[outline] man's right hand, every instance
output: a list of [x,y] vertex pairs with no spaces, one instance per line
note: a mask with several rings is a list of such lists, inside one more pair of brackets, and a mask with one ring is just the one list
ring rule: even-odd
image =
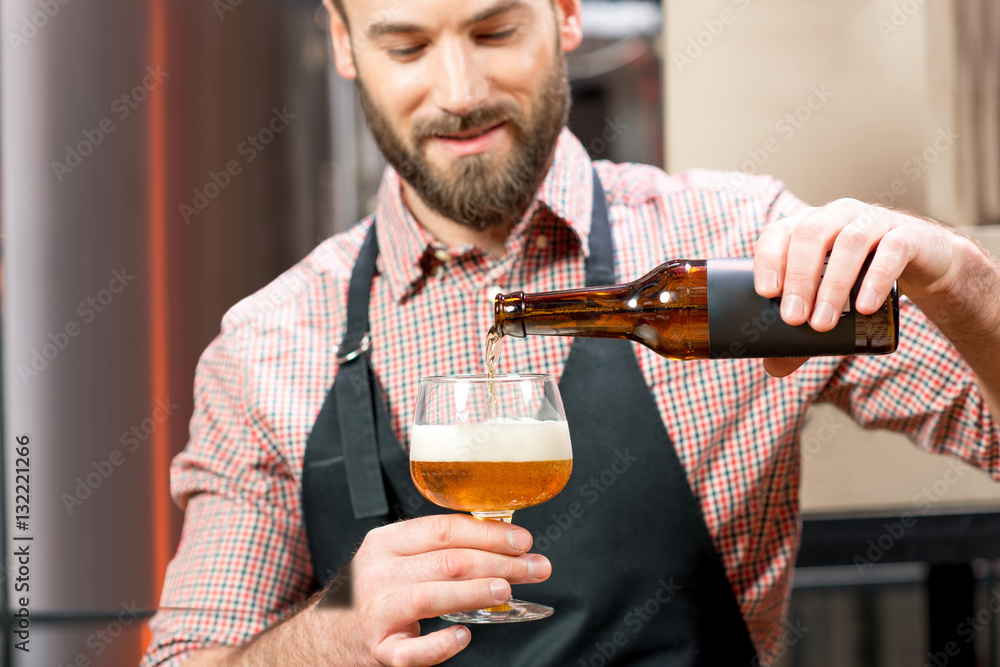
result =
[[237,649],[208,649],[195,655],[187,666],[220,665],[231,667],[265,664],[326,665],[331,664],[411,666],[439,664],[466,648],[471,637],[469,630],[459,624],[420,637],[419,620],[453,612],[468,611],[503,604],[510,597],[510,584],[535,583],[546,580],[552,571],[547,557],[527,553],[533,539],[526,529],[514,525],[456,514],[429,516],[390,524],[370,531],[351,562],[352,607],[338,607],[323,603],[320,596],[314,597],[301,611]]

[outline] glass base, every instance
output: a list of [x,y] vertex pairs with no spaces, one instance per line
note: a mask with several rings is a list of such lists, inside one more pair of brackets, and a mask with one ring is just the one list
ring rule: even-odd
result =
[[534,603],[511,599],[506,604],[479,610],[443,615],[439,617],[447,621],[466,624],[513,623],[517,622],[539,620],[552,615],[554,611],[552,607]]

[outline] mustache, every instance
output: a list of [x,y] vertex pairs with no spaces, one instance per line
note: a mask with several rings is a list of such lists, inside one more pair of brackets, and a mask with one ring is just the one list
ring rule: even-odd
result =
[[447,135],[474,129],[493,126],[505,121],[512,121],[518,129],[523,129],[523,119],[519,108],[512,102],[504,102],[485,107],[478,107],[465,114],[448,114],[415,122],[412,130],[414,142],[418,146],[435,135]]

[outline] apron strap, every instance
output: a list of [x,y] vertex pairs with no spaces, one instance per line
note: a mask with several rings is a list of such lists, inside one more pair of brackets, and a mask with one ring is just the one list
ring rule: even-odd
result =
[[333,384],[339,415],[340,440],[343,444],[344,462],[352,507],[355,520],[387,515],[389,509],[379,456],[373,406],[372,373],[367,353],[370,347],[368,314],[371,288],[378,251],[374,222],[370,227],[351,276],[347,308],[347,330],[338,351],[338,381]]
[[600,180],[595,169],[593,173],[593,196],[591,225],[588,243],[589,247],[589,255],[586,262],[586,287],[592,287],[615,284],[615,278],[613,252],[613,247],[605,196]]
[[347,325],[345,334],[338,351],[337,360],[339,364],[344,365],[367,352],[370,347],[369,330],[369,310],[370,294],[379,250],[374,220],[366,236],[350,278],[347,308]]

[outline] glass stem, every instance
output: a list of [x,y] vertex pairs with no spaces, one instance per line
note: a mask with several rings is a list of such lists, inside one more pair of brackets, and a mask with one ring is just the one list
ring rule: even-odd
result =
[[[512,523],[513,509],[506,511],[473,511],[472,514],[475,518],[482,520],[490,520],[501,521],[508,524]],[[492,612],[506,612],[511,610],[510,602],[514,599],[512,596],[508,599],[508,603],[492,607],[487,608],[483,611]]]
[[502,521],[509,524],[512,522],[513,510],[506,511],[474,511],[470,513],[476,518],[483,520],[495,520]]

